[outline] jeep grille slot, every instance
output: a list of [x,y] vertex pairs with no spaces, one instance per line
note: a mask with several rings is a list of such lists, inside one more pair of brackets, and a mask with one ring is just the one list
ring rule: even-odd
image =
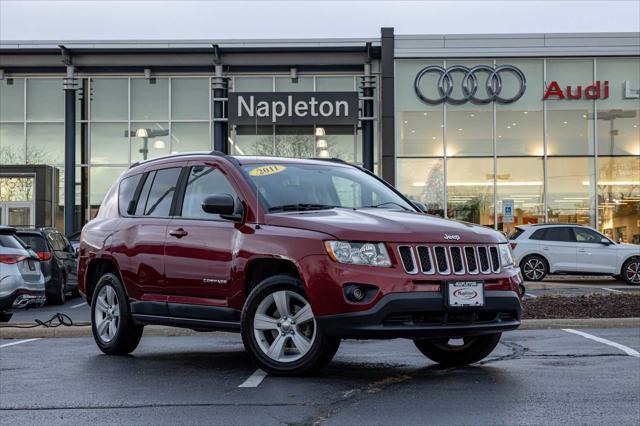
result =
[[487,273],[491,272],[488,256],[487,248],[483,246],[479,246],[481,247],[478,247],[478,254],[481,272],[486,274]]
[[430,250],[427,246],[417,246],[417,251],[422,273],[427,274],[431,274],[435,273],[435,269],[433,263]]
[[450,273],[450,271],[446,252],[445,247],[441,246],[435,246],[434,249],[436,260],[437,268],[439,273],[445,275]]
[[493,272],[499,272],[500,268],[500,262],[498,256],[498,252],[497,247],[493,246],[490,249]]
[[476,257],[476,253],[474,247],[470,247],[468,246],[464,248],[468,272],[472,274],[477,274],[478,272],[478,267]]
[[403,266],[406,272],[410,274],[417,274],[417,268],[413,251],[411,246],[399,246],[398,250]]
[[464,269],[462,255],[461,248],[457,246],[450,246],[449,248],[451,256],[452,262],[453,272],[456,274],[464,274]]

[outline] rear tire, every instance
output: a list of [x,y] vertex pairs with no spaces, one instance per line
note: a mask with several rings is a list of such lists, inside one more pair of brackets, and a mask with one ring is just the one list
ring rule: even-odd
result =
[[125,355],[135,350],[139,343],[143,332],[143,326],[135,325],[131,315],[129,303],[122,284],[117,276],[112,273],[107,273],[100,278],[93,292],[91,307],[91,320],[94,339],[102,352],[109,355]]
[[449,339],[426,339],[414,340],[414,343],[421,353],[433,361],[445,366],[458,366],[471,364],[480,361],[489,355],[495,348],[498,344],[501,337],[501,333],[487,335],[473,336],[463,338],[464,345],[452,345]]
[[9,322],[12,317],[13,313],[14,312],[0,312],[0,323],[5,322]]
[[520,268],[523,276],[525,280],[530,281],[540,281],[544,279],[550,270],[546,261],[542,256],[536,255],[529,255],[522,260],[520,264]]
[[309,303],[302,289],[302,283],[295,277],[284,275],[277,275],[264,280],[255,287],[247,299],[242,314],[242,337],[244,345],[251,358],[258,366],[269,374],[286,376],[307,374],[319,370],[331,361],[340,346],[340,339],[324,335],[317,324]]
[[628,260],[623,264],[621,277],[627,284],[632,285],[640,285],[640,258],[633,258]]

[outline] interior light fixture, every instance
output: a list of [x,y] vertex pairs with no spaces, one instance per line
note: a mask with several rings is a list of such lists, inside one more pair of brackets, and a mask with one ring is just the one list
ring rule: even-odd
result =
[[328,145],[326,139],[318,139],[316,144],[317,148],[324,149],[328,148]]
[[323,149],[319,151],[318,156],[321,158],[329,158],[329,154],[328,150],[324,149]]
[[153,145],[154,149],[164,149],[166,146],[165,142],[162,140],[157,140],[153,142]]
[[315,135],[318,136],[325,136],[326,134],[325,129],[322,127],[317,127],[315,131]]
[[144,138],[148,138],[149,136],[148,130],[145,128],[138,128],[140,129],[136,129],[135,134],[136,137]]

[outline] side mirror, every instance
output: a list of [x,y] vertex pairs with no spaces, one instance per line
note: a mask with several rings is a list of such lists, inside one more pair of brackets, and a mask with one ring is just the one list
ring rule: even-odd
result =
[[415,200],[410,200],[415,207],[420,211],[423,213],[427,213],[427,208],[425,204],[419,201]]
[[608,245],[607,246],[612,244],[610,240],[608,238],[604,238],[605,237],[601,238],[601,239],[600,243],[604,245]]
[[236,202],[235,198],[229,194],[213,194],[206,197],[202,204],[202,209],[207,213],[220,215],[222,218],[236,221],[241,220],[243,211],[241,204]]

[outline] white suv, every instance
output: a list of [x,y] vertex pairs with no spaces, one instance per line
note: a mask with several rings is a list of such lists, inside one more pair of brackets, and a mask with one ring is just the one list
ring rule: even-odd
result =
[[525,280],[534,281],[540,281],[548,274],[565,274],[610,275],[616,277],[620,277],[629,284],[640,285],[640,245],[617,243],[591,228],[578,225],[554,224],[543,225],[518,226],[515,231],[510,237],[510,242],[516,262],[520,267]]

